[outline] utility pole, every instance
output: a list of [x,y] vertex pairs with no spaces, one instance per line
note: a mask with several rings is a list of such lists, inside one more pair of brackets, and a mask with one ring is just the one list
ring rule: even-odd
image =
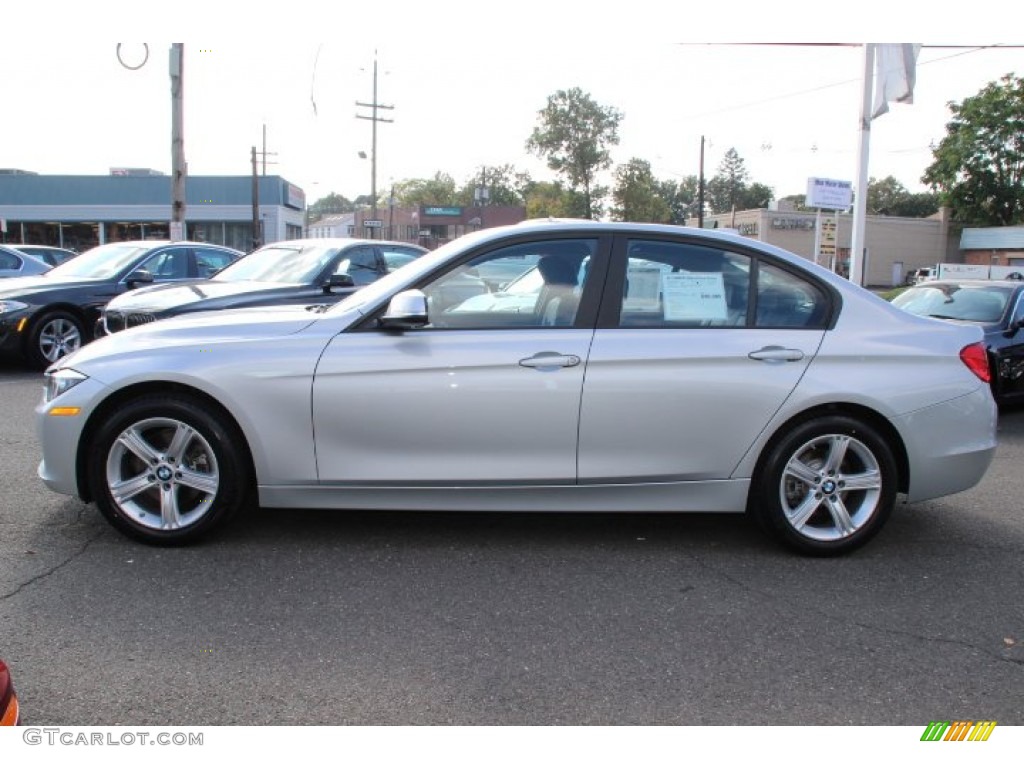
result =
[[378,110],[392,110],[394,105],[387,105],[379,104],[377,98],[378,67],[375,50],[373,68],[372,103],[355,102],[357,106],[371,108],[371,115],[356,114],[357,119],[372,120],[371,169],[371,188],[372,210],[372,220],[376,221],[378,213],[376,182],[377,122],[393,123],[393,119],[387,119],[378,116]]
[[259,206],[259,179],[257,173],[257,150],[254,145],[251,150],[252,182],[252,246],[253,250],[259,248],[262,243],[262,234],[260,225]]
[[702,134],[700,148],[698,201],[698,228],[703,228],[704,220],[704,158],[705,138]]
[[183,64],[184,52],[182,42],[171,45],[169,60],[169,70],[171,82],[172,114],[172,136],[171,140],[172,158],[172,198],[170,232],[170,240],[185,240],[185,188],[187,169],[184,152],[183,125]]
[[[267,127],[265,122],[262,127],[262,152],[258,153],[262,156],[262,175],[266,177],[267,155],[277,156],[277,152],[267,152]],[[275,161],[270,161],[271,164],[275,164]]]

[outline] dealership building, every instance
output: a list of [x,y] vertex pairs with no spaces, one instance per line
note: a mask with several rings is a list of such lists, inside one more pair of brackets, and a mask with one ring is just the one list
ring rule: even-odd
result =
[[[865,261],[863,267],[863,284],[874,287],[901,285],[909,271],[943,262],[960,263],[965,261],[961,246],[961,229],[951,224],[949,209],[943,208],[934,216],[926,218],[910,218],[886,216],[865,216]],[[816,211],[787,210],[783,202],[778,208],[748,210],[705,217],[704,226],[732,229],[744,236],[783,248],[845,275],[849,274],[853,221],[852,214],[822,211],[822,226]],[[832,245],[829,251],[823,251],[820,233],[822,227],[831,232]],[[687,223],[696,226],[696,218]]]
[[[108,176],[64,175],[42,175],[22,171],[0,170],[0,241],[47,244],[80,250],[108,242],[141,239],[169,239],[171,212],[171,177],[148,169],[112,169]],[[224,245],[244,251],[252,250],[254,242],[270,242],[304,236],[305,196],[303,190],[279,176],[258,176],[254,195],[253,176],[189,176],[185,185],[184,238]]]

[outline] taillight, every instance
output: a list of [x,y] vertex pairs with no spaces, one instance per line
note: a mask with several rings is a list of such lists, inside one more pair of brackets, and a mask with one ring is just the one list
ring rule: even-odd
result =
[[991,374],[988,357],[985,345],[981,342],[977,342],[963,348],[960,352],[960,357],[963,362],[978,378],[987,383],[991,382]]

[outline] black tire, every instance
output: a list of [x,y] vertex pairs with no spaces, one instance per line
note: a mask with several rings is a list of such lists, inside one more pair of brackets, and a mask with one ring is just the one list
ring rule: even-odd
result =
[[26,354],[30,363],[40,369],[44,369],[60,358],[75,351],[88,341],[83,323],[80,318],[66,311],[52,311],[44,314],[33,322],[26,344]]
[[825,416],[798,424],[770,446],[751,487],[750,511],[766,530],[787,547],[806,554],[819,555],[845,554],[863,545],[881,529],[895,506],[898,483],[898,469],[892,451],[882,436],[873,428],[857,419],[844,416]]
[[89,451],[88,477],[92,494],[100,511],[114,527],[131,538],[154,545],[179,545],[195,542],[235,514],[248,499],[252,481],[243,439],[233,424],[215,410],[185,395],[148,395],[125,403],[97,432]]

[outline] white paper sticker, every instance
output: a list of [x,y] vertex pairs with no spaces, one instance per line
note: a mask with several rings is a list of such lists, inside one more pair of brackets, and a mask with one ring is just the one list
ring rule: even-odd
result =
[[674,272],[662,276],[662,289],[664,305],[664,320],[669,321],[712,321],[723,322],[728,320],[728,311],[723,277],[722,273]]

